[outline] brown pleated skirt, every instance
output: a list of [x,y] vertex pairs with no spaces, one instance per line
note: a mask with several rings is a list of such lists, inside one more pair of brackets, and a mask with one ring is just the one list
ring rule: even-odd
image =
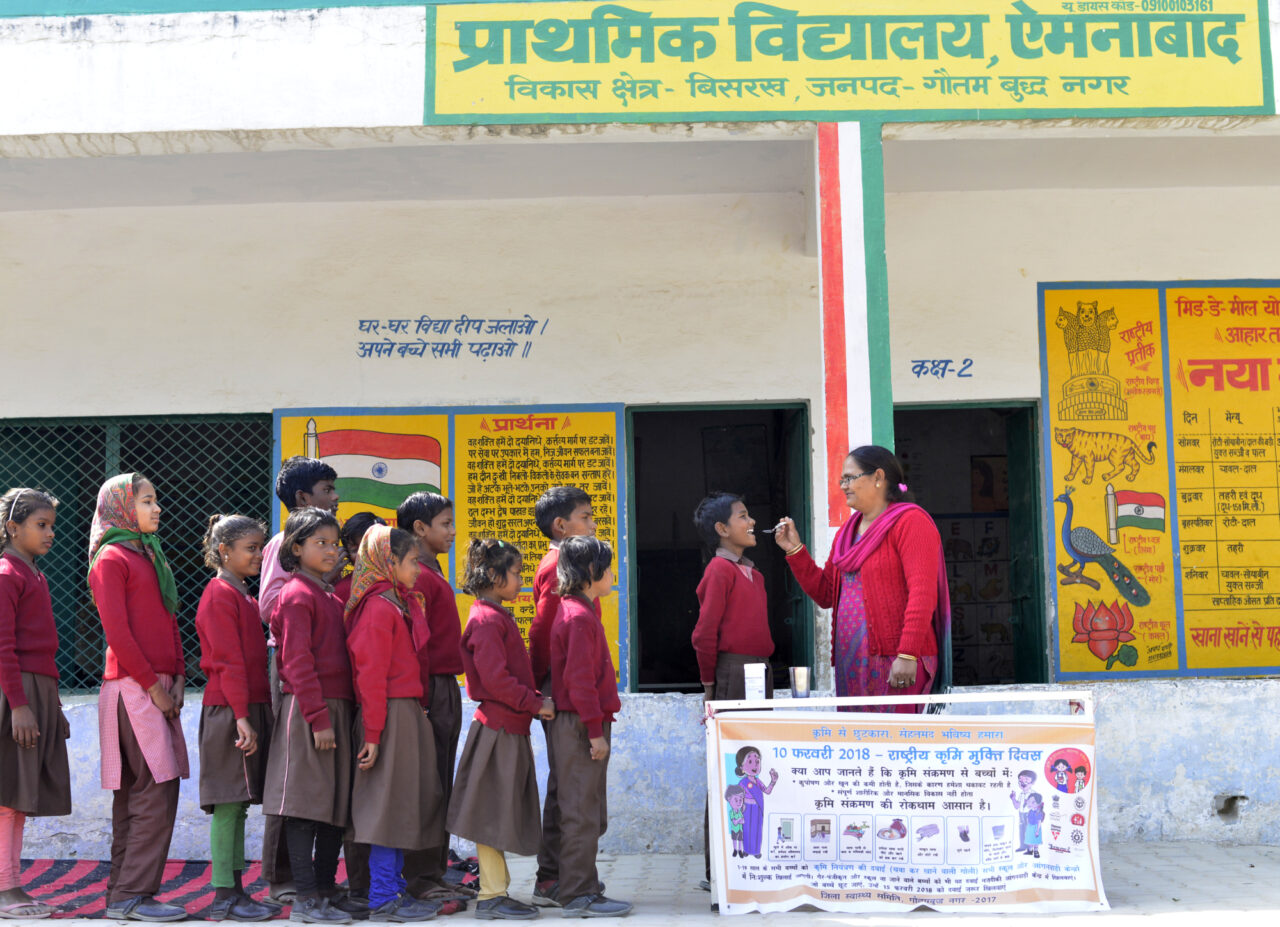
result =
[[217,804],[244,802],[261,805],[273,724],[269,705],[265,703],[250,703],[247,718],[257,734],[258,749],[247,757],[235,745],[238,735],[233,709],[229,706],[203,705],[199,726],[199,793],[201,808],[210,814]]
[[0,693],[0,806],[10,808],[29,816],[59,816],[71,813],[71,786],[66,739],[63,735],[57,680],[52,677],[23,672],[21,676],[24,693],[36,720],[40,735],[34,748],[26,749],[18,746],[12,735],[12,708],[7,697]]
[[[407,850],[419,850],[444,844],[444,810],[441,786],[436,771],[436,756],[432,730],[418,700],[410,698],[388,699],[386,725],[382,733],[378,758],[371,770],[355,769],[351,803],[353,842]],[[358,753],[363,743],[363,724],[361,712],[357,711],[352,748]]]
[[263,813],[326,823],[345,828],[349,822],[351,783],[354,761],[351,741],[352,731],[352,703],[345,699],[325,699],[336,740],[336,750],[320,752],[315,749],[311,725],[305,720],[294,694],[284,693],[275,719],[268,758],[263,800]]
[[519,855],[532,855],[538,852],[541,839],[540,807],[533,756],[529,736],[492,729],[474,719],[470,726],[454,784],[446,825],[449,832],[481,844]]

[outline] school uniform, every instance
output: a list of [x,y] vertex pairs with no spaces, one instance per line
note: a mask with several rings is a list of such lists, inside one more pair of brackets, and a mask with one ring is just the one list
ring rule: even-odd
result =
[[[343,829],[347,826],[353,758],[351,736],[354,697],[341,604],[328,588],[301,572],[294,574],[281,591],[272,620],[278,627],[280,673],[282,698],[272,735],[263,806],[272,815],[324,823]],[[337,749],[323,752],[315,750],[313,732],[333,728]]]
[[[767,663],[775,648],[769,628],[767,595],[763,576],[748,558],[735,556],[723,548],[718,548],[706,567],[697,589],[700,606],[699,618],[692,634],[692,643],[697,655],[700,677],[704,685],[714,684],[714,698],[721,700],[744,699],[745,695],[744,665],[748,663]],[[766,670],[766,698],[772,695],[771,674]]]
[[[207,680],[204,693],[199,736],[200,775],[199,786],[201,807],[209,814],[219,804],[246,802],[261,804],[273,723],[271,715],[266,643],[256,601],[246,591],[217,576],[207,584],[196,612],[195,624],[201,647],[201,668]],[[248,757],[236,747],[238,718],[247,718],[258,736],[258,749]]]
[[347,644],[354,673],[354,685],[358,703],[353,745],[379,744],[379,754],[372,769],[355,771],[351,802],[351,818],[355,842],[403,850],[418,850],[443,843],[441,787],[434,774],[436,763],[434,739],[421,706],[423,687],[408,615],[386,594],[369,594],[359,604],[350,622]]
[[[28,560],[12,549],[0,556],[0,806],[26,816],[57,816],[71,813],[71,788],[66,740],[63,735],[56,660],[58,636],[46,577]],[[30,706],[41,735],[32,749],[21,748],[12,738],[12,710],[24,706]]]
[[113,791],[111,866],[107,889],[108,906],[141,896],[153,896],[159,891],[176,817],[180,779],[190,777],[186,745],[179,718],[165,719],[146,691],[157,682],[170,690],[176,677],[186,672],[177,622],[165,604],[154,563],[148,555],[120,542],[99,548],[87,579],[102,622],[107,648],[99,705],[102,786]]
[[600,889],[596,861],[599,839],[607,830],[607,799],[606,792],[608,757],[604,761],[591,760],[589,739],[599,737],[611,741],[611,725],[621,705],[617,690],[617,679],[597,604],[576,595],[564,597],[552,629],[550,655],[553,698],[558,714],[548,725],[548,743],[554,743],[554,765],[559,784],[559,812],[560,822],[558,899],[563,905],[580,896],[596,893]]
[[[274,535],[264,547],[259,586],[258,604],[262,623],[268,628],[268,668],[273,722],[278,713],[281,695],[280,691],[278,641],[272,621],[279,595],[291,574],[284,570],[278,558],[284,535],[282,531]],[[264,823],[262,861],[262,876],[270,885],[291,882],[293,877],[283,834],[283,821],[279,816],[271,814],[264,809]]]
[[[528,633],[528,648],[535,682],[542,692],[550,691],[550,670],[551,634],[562,599],[556,592],[558,585],[557,571],[560,541],[552,540],[535,573],[534,585],[535,615]],[[551,722],[543,721],[549,769],[545,793],[542,822],[542,844],[538,853],[538,865],[535,882],[553,881],[558,878],[561,830],[558,803],[559,787],[553,753],[554,747],[550,731]],[[601,615],[599,600],[594,604],[597,617]]]
[[[767,663],[775,648],[768,623],[767,598],[763,576],[746,556],[736,556],[723,548],[718,548],[708,563],[696,591],[700,606],[699,617],[691,636],[703,685],[712,684],[712,700],[741,700],[746,698],[744,666],[749,663]],[[704,859],[706,878],[710,878],[709,798],[704,813]],[[773,698],[772,673],[765,668],[765,697]]]
[[[434,740],[436,771],[441,790],[442,808],[447,808],[451,797],[462,721],[461,691],[456,678],[464,669],[460,651],[461,626],[454,592],[435,558],[424,560],[414,590],[423,596],[426,625],[429,631],[426,647],[418,651],[424,687],[423,703]],[[443,882],[448,866],[449,833],[445,831],[439,844],[406,853],[405,875],[410,892],[418,896]]]
[[529,737],[532,719],[541,708],[543,697],[534,686],[532,666],[514,619],[508,609],[480,598],[473,603],[461,641],[461,656],[465,670],[468,697],[478,703],[464,748],[448,813],[446,829],[478,844],[526,856],[538,851],[541,839],[537,782]]

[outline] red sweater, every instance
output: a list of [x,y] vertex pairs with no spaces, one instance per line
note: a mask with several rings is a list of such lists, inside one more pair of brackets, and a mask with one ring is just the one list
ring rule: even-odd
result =
[[483,599],[477,599],[471,606],[466,627],[461,636],[461,659],[465,668],[468,697],[478,702],[475,717],[488,728],[528,736],[532,719],[541,708],[543,699],[535,687],[531,663],[515,620],[507,609]]
[[379,744],[386,724],[388,699],[409,698],[421,701],[424,691],[417,654],[414,647],[409,620],[399,606],[380,594],[371,594],[363,598],[352,621],[346,643],[350,657],[356,696],[361,708],[365,742]]
[[267,669],[267,648],[256,601],[223,579],[215,577],[205,588],[195,616],[195,624],[201,647],[201,667],[207,678],[203,705],[230,706],[236,718],[247,717],[250,703],[269,703],[271,699]]
[[[534,581],[535,616],[528,632],[529,651],[535,680],[542,683],[550,670],[550,654],[552,629],[561,604],[561,598],[556,592],[558,584],[557,569],[559,550],[557,545],[549,548],[539,564]],[[597,617],[602,615],[598,598],[594,606]]]
[[107,646],[103,681],[131,677],[146,690],[156,683],[158,674],[185,675],[185,665],[177,622],[165,607],[154,565],[148,556],[124,544],[109,544],[100,554],[89,573],[88,581],[103,627]]
[[752,566],[750,578],[743,575],[737,561],[718,554],[708,564],[696,590],[700,605],[699,619],[692,634],[692,643],[697,655],[701,678],[704,684],[714,684],[717,656],[721,651],[766,659],[773,654],[775,647],[768,624],[767,599],[763,575]]
[[617,678],[599,612],[598,598],[594,610],[585,598],[574,595],[563,598],[551,635],[551,669],[553,698],[557,711],[577,712],[591,737],[602,737],[604,722],[612,722],[621,705],[617,690]]
[[311,724],[313,731],[330,729],[331,723],[324,700],[328,698],[352,699],[354,695],[346,642],[343,608],[337,597],[305,574],[295,572],[282,589],[272,619],[279,627],[280,678],[282,691],[294,695],[300,704],[304,718]]
[[[937,603],[938,560],[941,549],[940,537],[932,520],[923,511],[913,510],[902,516],[876,550],[869,555],[860,572],[867,617],[870,652],[875,655],[894,656],[900,653],[918,657],[937,655],[937,644],[931,620]],[[803,590],[822,608],[832,608],[838,600],[842,575],[831,560],[820,570],[805,548],[786,559]],[[832,620],[832,641],[834,649],[837,622]]]
[[47,579],[15,553],[5,553],[0,559],[0,688],[12,708],[28,705],[21,681],[21,672],[27,672],[57,678],[56,653],[59,644]]
[[333,593],[344,606],[350,599],[354,573],[349,573],[336,581],[333,586]]
[[424,672],[430,675],[445,675],[456,676],[464,671],[464,664],[460,649],[461,623],[454,591],[439,569],[437,560],[423,565],[414,589],[424,596],[426,619],[430,634],[428,645],[422,658],[424,662]]

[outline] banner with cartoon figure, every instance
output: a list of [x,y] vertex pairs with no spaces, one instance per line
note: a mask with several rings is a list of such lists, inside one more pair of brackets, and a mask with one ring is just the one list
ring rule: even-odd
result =
[[1056,585],[1059,678],[1103,678],[1114,675],[1183,675],[1273,673],[1280,664],[1280,622],[1274,616],[1280,603],[1280,460],[1276,449],[1280,412],[1270,392],[1280,364],[1280,281],[1223,281],[1211,283],[1059,284],[1041,286],[1046,494]]
[[965,716],[780,710],[715,713],[707,722],[713,877],[722,914],[782,911],[805,905],[841,912],[904,911],[921,905],[952,912],[1019,910],[1089,911],[1107,908],[1099,868],[1093,716],[1087,715]]
[[[525,636],[533,617],[532,580],[548,543],[533,521],[534,502],[551,485],[576,485],[591,495],[598,535],[614,546],[616,593],[602,599],[602,616],[621,687],[626,688],[628,675],[624,506],[619,503],[625,460],[618,442],[622,411],[620,406],[571,405],[550,407],[371,409],[289,409],[275,412],[276,469],[283,459],[300,454],[322,459],[336,470],[340,521],[361,510],[371,511],[394,525],[397,506],[414,491],[440,492],[454,500],[457,535],[444,572],[458,592],[466,547],[471,538],[497,537],[517,545],[524,553],[522,594],[510,605]],[[460,620],[465,622],[472,599],[458,595]],[[276,529],[288,514],[281,505],[276,516]]]

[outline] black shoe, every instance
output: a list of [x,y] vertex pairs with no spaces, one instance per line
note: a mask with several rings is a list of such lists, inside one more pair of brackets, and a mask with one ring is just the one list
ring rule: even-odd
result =
[[506,895],[502,895],[476,902],[475,917],[479,919],[533,919],[539,917],[540,912],[537,907],[513,899]]
[[632,910],[632,905],[626,902],[609,899],[602,894],[592,894],[577,897],[563,905],[562,916],[567,917],[614,917],[626,915]]
[[269,908],[273,910],[273,916],[280,913],[283,909],[284,905],[268,897],[257,899],[252,898],[247,892],[240,890],[241,896],[249,899]]
[[351,916],[353,920],[367,920],[370,916],[370,906],[367,898],[347,890],[337,889],[327,896],[330,906]]
[[698,887],[701,891],[710,892],[711,888],[710,879],[704,879],[699,881]]
[[160,902],[151,896],[136,896],[123,902],[107,907],[105,915],[107,919],[126,920],[124,919],[152,922],[169,922],[187,919],[187,912],[180,906]]
[[351,915],[331,905],[328,899],[313,897],[302,897],[298,896],[293,904],[289,920],[317,924],[349,924],[353,922]]
[[401,893],[376,907],[368,909],[368,918],[375,921],[386,921],[398,923],[415,923],[434,919],[440,911],[441,905],[435,902],[416,899],[406,893]]
[[271,901],[279,903],[283,905],[292,905],[296,899],[296,889],[293,881],[276,883],[269,883],[268,888],[268,897]]
[[262,904],[242,894],[234,893],[225,898],[213,900],[207,917],[214,921],[230,920],[242,922],[253,922],[266,920],[275,916],[280,909]]

